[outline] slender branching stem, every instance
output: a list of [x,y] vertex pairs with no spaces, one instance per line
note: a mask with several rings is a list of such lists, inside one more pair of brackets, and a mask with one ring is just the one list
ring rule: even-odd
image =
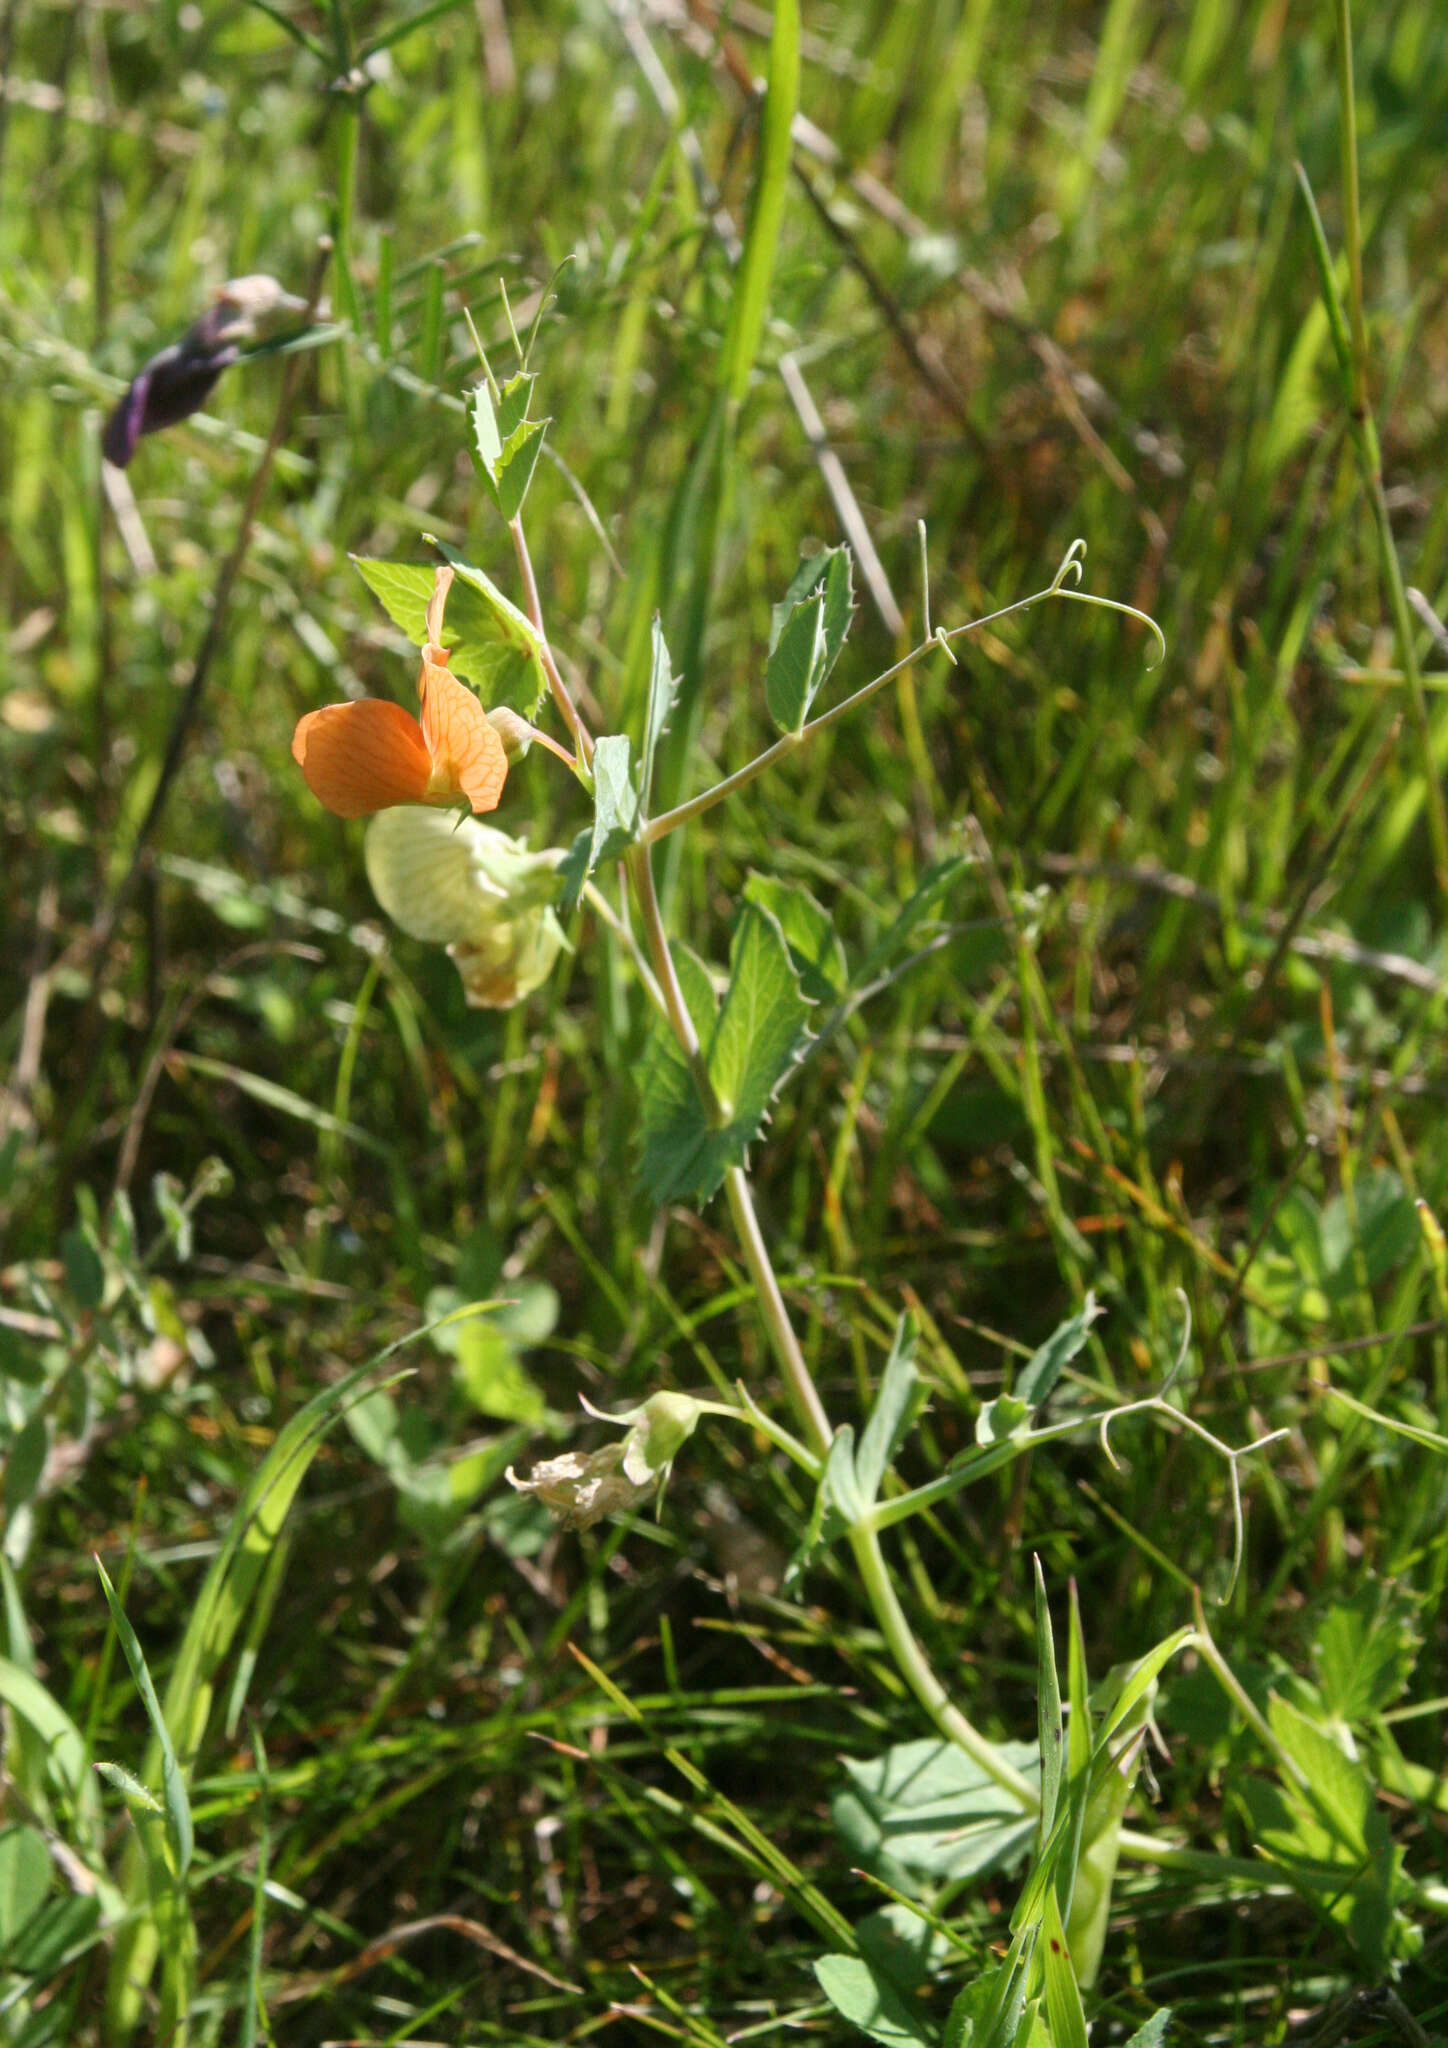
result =
[[[858,1527],[849,1536],[866,1595],[889,1650],[903,1677],[943,1737],[962,1749],[1028,1813],[1036,1811],[1040,1797],[1029,1779],[1009,1765],[998,1749],[955,1707],[909,1626],[874,1530]],[[734,1166],[725,1176],[724,1188],[746,1266],[754,1285],[759,1310],[794,1410],[810,1448],[824,1457],[835,1434],[794,1330],[743,1169]],[[719,1107],[673,965],[646,846],[634,846],[627,859],[647,946],[671,1027],[688,1061],[707,1115],[717,1117]]]
[[895,1591],[894,1583],[874,1531],[858,1528],[850,1532],[850,1544],[870,1605],[897,1667],[940,1734],[966,1754],[1029,1815],[1039,1811],[1039,1790],[1031,1780],[1009,1764],[996,1745],[983,1736],[954,1704],[910,1628]]
[[630,926],[617,912],[600,889],[591,881],[586,881],[583,890],[583,898],[623,945],[645,992],[656,1011],[666,1023],[671,1022],[670,1012],[662,990]]
[[794,1410],[812,1448],[822,1455],[827,1452],[834,1433],[789,1317],[756,1212],[748,1179],[742,1169],[734,1166],[725,1176],[725,1192],[747,1267],[754,1283],[759,1310],[784,1377]]
[[780,738],[741,769],[645,824],[639,836],[643,844],[652,845],[744,788],[810,738],[856,711],[887,685],[928,654],[939,649],[950,655],[950,642],[1010,616],[1020,614],[1053,597],[1067,598],[1124,613],[1147,625],[1164,651],[1165,643],[1155,621],[1135,607],[1069,587],[1081,573],[1080,552],[1085,544],[1077,541],[1068,552],[1051,584],[1021,600],[948,630],[939,628],[874,678],[827,711]]
[[719,1105],[705,1063],[697,1032],[683,995],[671,953],[652,872],[651,859],[647,847],[635,846],[627,855],[627,866],[642,920],[645,942],[655,973],[669,1024],[689,1065],[696,1089],[711,1123],[719,1119]]
[[580,758],[586,766],[592,762],[593,740],[558,669],[547,635],[538,588],[522,522],[519,514],[508,522],[524,592],[527,614],[539,637],[542,661],[552,699],[572,738]]

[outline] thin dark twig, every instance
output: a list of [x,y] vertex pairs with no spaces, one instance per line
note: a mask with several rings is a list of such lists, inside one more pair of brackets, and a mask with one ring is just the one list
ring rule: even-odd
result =
[[899,304],[848,227],[834,213],[805,165],[801,154],[795,154],[791,168],[824,227],[838,245],[916,373],[959,426],[979,457],[989,465],[992,458],[991,447],[968,411],[963,397],[953,380],[929,354],[907,320]]
[[[1045,873],[1116,881],[1197,906],[1220,919],[1226,910],[1222,897],[1185,876],[1150,866],[1088,860],[1075,856],[1046,852],[1022,856],[1030,866]],[[1405,955],[1362,945],[1346,934],[1320,931],[1301,933],[1291,934],[1291,949],[1305,957],[1338,960],[1350,965],[1362,966],[1427,993],[1438,993],[1444,986],[1443,976],[1436,970]],[[1258,923],[1269,933],[1281,932],[1287,922],[1283,914],[1267,909],[1256,912]]]
[[[229,602],[250,547],[254,525],[275,459],[289,426],[302,356],[285,357],[280,394],[272,429],[252,479],[233,546],[218,575],[211,611],[183,699],[175,716],[155,791],[137,834],[126,873],[91,928],[90,949],[102,952],[108,945],[118,918],[150,857],[150,843],[162,818],[205,692],[210,667],[226,624]],[[316,312],[331,253],[330,241],[323,243],[309,288],[304,322],[310,322]]]
[[[1438,1317],[1413,1323],[1396,1330],[1386,1330],[1358,1337],[1336,1340],[1324,1336],[1322,1341],[1302,1349],[1245,1360],[1237,1367],[1240,1373],[1252,1373],[1308,1363],[1317,1358],[1352,1354],[1365,1350],[1384,1347],[1400,1341],[1438,1333],[1448,1328],[1448,1318]],[[1326,1394],[1337,1390],[1327,1386],[1319,1387],[1309,1381],[1308,1390]]]

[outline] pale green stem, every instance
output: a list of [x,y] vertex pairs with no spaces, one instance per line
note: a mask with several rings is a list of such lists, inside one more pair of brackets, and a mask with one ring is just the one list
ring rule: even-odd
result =
[[521,518],[518,514],[508,523],[524,591],[526,612],[539,637],[541,656],[552,699],[585,766],[592,762],[593,740],[575,705],[554,659],[544,622],[539,592]]
[[[1017,1772],[952,1703],[911,1630],[896,1594],[875,1532],[856,1528],[849,1537],[867,1597],[897,1667],[941,1734],[967,1754],[1028,1813],[1037,1811],[1040,1797],[1028,1778]],[[822,1456],[827,1453],[834,1433],[792,1325],[743,1170],[735,1166],[725,1175],[725,1191],[765,1327],[808,1444]],[[691,1067],[707,1116],[717,1116],[717,1101],[671,958],[646,846],[635,846],[627,857],[647,943],[670,1023]]]
[[646,995],[665,1022],[671,1022],[670,1013],[661,988],[630,927],[614,909],[602,892],[590,881],[586,881],[582,892],[584,899],[624,946]]
[[952,1702],[908,1624],[874,1530],[852,1529],[849,1539],[863,1585],[878,1624],[900,1672],[941,1735],[969,1756],[991,1780],[1017,1801],[1025,1814],[1037,1813],[1040,1803],[1038,1786],[1007,1762],[996,1745],[980,1734]]
[[703,1058],[697,1034],[680,986],[667,939],[647,848],[638,844],[629,850],[626,861],[643,921],[645,938],[669,1023],[689,1065],[700,1100],[711,1123],[719,1117],[719,1104]]
[[1066,581],[1071,573],[1081,574],[1076,551],[1085,544],[1076,542],[1051,585],[1009,605],[948,630],[940,629],[833,708],[785,735],[742,768],[683,803],[648,822],[639,835],[642,845],[651,845],[738,792],[810,738],[856,710],[917,661],[938,648],[949,654],[949,642],[1007,617],[1024,612],[1052,597],[1069,598],[1126,614],[1146,624],[1164,649],[1164,642],[1157,624],[1134,606],[1071,589]]
[[759,1309],[784,1376],[793,1406],[811,1447],[822,1456],[827,1453],[834,1433],[795,1334],[755,1211],[748,1179],[740,1167],[732,1167],[725,1176],[725,1192],[747,1267],[755,1286]]

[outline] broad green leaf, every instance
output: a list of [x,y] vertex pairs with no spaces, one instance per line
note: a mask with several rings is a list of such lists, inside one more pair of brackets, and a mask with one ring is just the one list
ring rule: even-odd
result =
[[846,992],[848,974],[844,952],[828,912],[803,885],[752,872],[745,883],[744,897],[772,915],[779,926],[799,976],[803,994],[813,1002],[837,1002]]
[[920,1991],[950,1963],[956,1952],[954,1943],[923,1915],[894,1900],[856,1924],[855,1934],[861,1956],[907,1997]]
[[52,1885],[53,1867],[44,1837],[35,1829],[27,1826],[9,1826],[0,1831],[0,1966],[4,1965],[20,1932],[43,1906]]
[[173,1738],[154,1688],[144,1654],[102,1562],[97,1557],[96,1566],[117,1634],[152,1728],[155,1745],[159,1752],[161,1781],[172,1873],[178,1884],[185,1878],[194,1846],[193,1824],[185,1780],[175,1749]]
[[1288,1700],[1274,1694],[1268,1704],[1268,1718],[1275,1735],[1302,1772],[1311,1789],[1312,1805],[1319,1816],[1330,1826],[1343,1850],[1354,1858],[1368,1855],[1367,1825],[1376,1808],[1372,1782],[1362,1766],[1347,1755],[1342,1747]]
[[1416,1248],[1420,1236],[1415,1208],[1397,1173],[1385,1168],[1358,1175],[1351,1204],[1341,1195],[1333,1197],[1322,1208],[1320,1225],[1322,1252],[1330,1296],[1336,1300],[1358,1287],[1358,1258],[1368,1285],[1379,1283]]
[[1411,1936],[1410,1924],[1395,1910],[1401,1882],[1402,1851],[1396,1849],[1369,1774],[1300,1711],[1275,1695],[1268,1702],[1268,1716],[1274,1733],[1306,1778],[1306,1788],[1284,1774],[1276,1784],[1248,1778],[1240,1788],[1258,1846],[1343,1929],[1367,1967],[1380,1972]]
[[[694,996],[685,988],[686,1000],[699,1030],[701,1054],[719,1105],[719,1119],[711,1123],[699,1099],[686,1061],[661,1020],[655,1020],[641,1076],[642,1182],[654,1200],[662,1203],[684,1194],[699,1203],[712,1198],[730,1167],[742,1164],[767,1115],[768,1107],[805,1041],[808,1010],[781,932],[771,917],[754,905],[745,905],[734,935],[729,986],[719,1013],[701,1030]],[[713,1001],[707,974],[696,963],[695,994]]]
[[[641,1180],[655,1202],[663,1203],[692,1186],[702,1168],[701,1154],[709,1136],[688,1061],[665,1020],[653,1017],[640,1071]],[[717,1003],[708,970],[688,948],[677,943],[670,948],[675,971],[701,1047],[708,1047],[717,1021]]]
[[596,741],[592,762],[595,809],[593,825],[578,835],[557,872],[563,880],[558,906],[565,915],[575,910],[586,879],[600,863],[620,857],[635,840],[639,821],[639,796],[630,771],[630,742],[625,735],[608,735]]
[[1395,1902],[1401,1886],[1401,1851],[1394,1849],[1384,1815],[1374,1814],[1368,1825],[1372,1851],[1367,1858],[1345,1855],[1334,1831],[1326,1830],[1293,1789],[1290,1797],[1280,1785],[1248,1780],[1240,1790],[1256,1846],[1281,1873],[1340,1927],[1368,1970],[1377,1975],[1395,1955],[1411,1950],[1416,1938],[1410,1919],[1396,1911]]
[[640,800],[645,807],[650,802],[655,756],[660,740],[667,730],[678,692],[678,680],[674,675],[668,648],[664,638],[660,616],[655,612],[652,622],[650,676],[646,711],[640,783]]
[[[504,705],[531,719],[546,688],[541,641],[530,621],[485,575],[444,544],[433,542],[457,572],[446,606],[443,640],[453,672],[477,688],[488,709]],[[436,570],[428,565],[383,561],[353,556],[353,562],[392,620],[420,648],[426,639],[425,614],[435,586]]]
[[848,548],[835,547],[804,563],[783,599],[773,610],[765,679],[767,704],[772,716],[784,731],[798,731],[807,718],[812,702],[834,666],[846,638],[853,610],[852,561]]
[[828,664],[832,668],[844,645],[853,614],[852,557],[848,548],[837,544],[802,562],[782,599],[772,610],[768,648],[772,654],[794,609],[817,594],[824,600],[824,629]]
[[844,2018],[884,2048],[934,2048],[935,2030],[915,2013],[891,1980],[863,1957],[833,1954],[815,1960],[814,1973],[827,1999]]
[[876,1501],[886,1470],[917,1411],[920,1380],[913,1363],[918,1331],[914,1318],[907,1314],[899,1319],[877,1396],[854,1459],[860,1499],[866,1509]]
[[534,377],[521,371],[501,387],[496,405],[486,378],[473,387],[467,399],[467,411],[471,432],[470,452],[479,475],[503,518],[511,522],[522,508],[540,453],[547,422],[531,420],[527,417]]
[[1105,1312],[1089,1291],[1084,1305],[1079,1313],[1061,1324],[1035,1352],[1016,1378],[1013,1393],[1033,1410],[1045,1402],[1054,1388],[1064,1368],[1086,1345],[1091,1325]]
[[771,716],[783,732],[798,732],[802,727],[822,675],[825,653],[823,595],[818,594],[793,608],[766,663],[765,680],[766,701]]
[[729,322],[721,357],[721,389],[736,406],[744,398],[764,331],[770,287],[788,190],[793,149],[793,124],[798,102],[800,67],[800,21],[798,0],[775,0],[765,99],[759,126],[759,156],[743,255],[736,274]]
[[1344,1722],[1356,1724],[1396,1703],[1408,1683],[1420,1646],[1414,1607],[1397,1583],[1371,1580],[1359,1587],[1350,1600],[1333,1604],[1320,1626],[1315,1647],[1315,1663],[1327,1713]]
[[0,1380],[12,1380],[21,1385],[34,1386],[43,1384],[46,1377],[45,1362],[34,1339],[22,1339],[16,1332],[0,1324]]
[[[498,589],[488,576],[444,542],[426,534],[422,536],[456,571],[456,579],[448,600],[447,617],[450,625],[452,605],[462,598],[464,628],[471,627],[468,657],[476,673],[467,677],[476,684],[489,710],[504,705],[531,720],[547,688],[547,675],[543,660],[543,640],[529,618]],[[459,674],[464,673],[453,656],[449,665]],[[469,606],[469,595],[478,602]]]
[[473,1406],[482,1414],[503,1421],[538,1422],[546,1415],[546,1400],[504,1331],[486,1322],[466,1324],[458,1348],[454,1380]]
[[560,1304],[557,1293],[548,1283],[530,1279],[517,1284],[517,1299],[500,1301],[470,1301],[456,1288],[440,1287],[430,1290],[424,1310],[430,1320],[441,1319],[432,1339],[437,1349],[455,1359],[454,1383],[480,1412],[504,1421],[539,1422],[546,1412],[546,1400],[522,1362],[522,1353],[546,1341],[557,1325]]
[[1163,2008],[1154,2013],[1142,2027],[1124,2044],[1124,2048],[1164,2048],[1167,2036],[1167,2029],[1172,2017],[1172,2009]]
[[742,1164],[744,1150],[757,1134],[776,1091],[793,1062],[805,1035],[808,1012],[782,933],[769,914],[747,903],[736,927],[731,952],[730,981],[709,1053],[709,1074],[731,1128],[727,1132]]
[[1041,1947],[1044,1981],[1044,1995],[1053,2048],[1089,2048],[1081,1996],[1054,1890],[1048,1890],[1045,1896]]
[[[933,1737],[896,1745],[869,1760],[844,1760],[850,1784],[832,1803],[833,1817],[851,1855],[904,1890],[905,1884],[887,1876],[890,1870],[948,1882],[1016,1862],[1029,1850],[1035,1834],[1035,1816],[1023,1814],[1018,1803],[954,1745]],[[1028,1775],[1037,1768],[1037,1745],[1008,1741],[998,1746],[1007,1764]]]

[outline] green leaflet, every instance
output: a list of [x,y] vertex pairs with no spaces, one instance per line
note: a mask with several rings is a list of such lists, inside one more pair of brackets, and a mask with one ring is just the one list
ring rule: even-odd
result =
[[528,408],[535,378],[521,371],[499,389],[496,400],[486,378],[468,393],[467,412],[471,434],[470,450],[474,466],[504,520],[512,521],[522,508],[541,450],[547,421],[528,419]]
[[575,838],[558,870],[561,884],[558,899],[559,911],[566,916],[577,907],[586,879],[601,862],[618,858],[633,843],[639,823],[639,795],[630,770],[630,741],[623,735],[607,735],[596,742],[592,761],[595,813],[592,825],[583,829]]
[[[427,537],[455,570],[455,581],[447,600],[443,638],[452,671],[477,689],[490,710],[504,705],[531,720],[546,687],[541,640],[528,618],[484,574],[447,545]],[[354,564],[396,626],[420,647],[426,642],[425,613],[435,585],[436,570],[427,565],[353,557]]]
[[688,1061],[662,1019],[653,1024],[641,1075],[642,1183],[659,1204],[682,1197],[703,1202],[713,1197],[729,1168],[742,1164],[767,1115],[769,1105],[806,1041],[809,1008],[778,923],[758,906],[746,903],[734,933],[729,987],[719,1007],[706,968],[685,948],[674,949],[675,965],[699,1039],[703,1062],[718,1103],[718,1119],[712,1122],[700,1100]]

